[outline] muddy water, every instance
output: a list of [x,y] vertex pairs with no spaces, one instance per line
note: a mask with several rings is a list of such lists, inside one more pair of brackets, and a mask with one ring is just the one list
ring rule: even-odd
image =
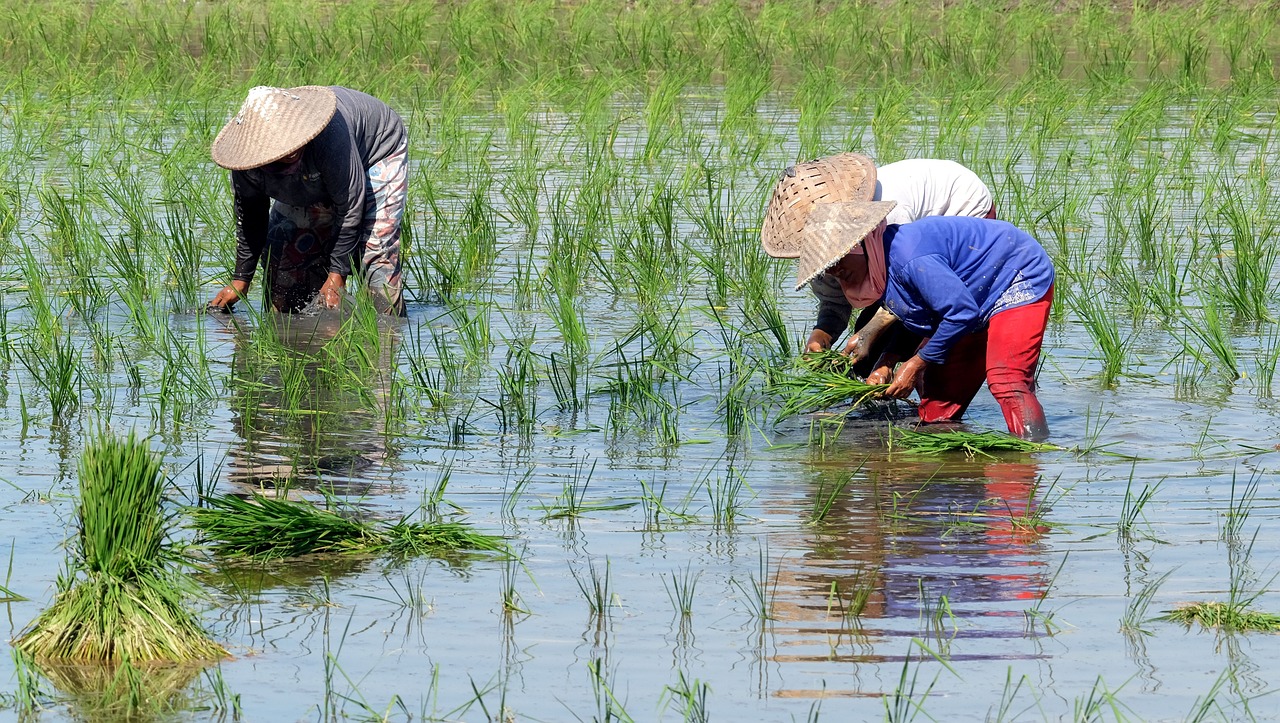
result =
[[[674,444],[656,431],[654,419],[611,415],[607,364],[593,370],[583,410],[563,413],[545,380],[535,390],[536,422],[524,432],[502,427],[498,379],[511,337],[533,327],[533,349],[546,357],[562,348],[553,323],[515,298],[510,269],[494,278],[493,352],[457,392],[476,404],[454,406],[444,419],[415,410],[398,422],[381,411],[396,392],[385,376],[371,371],[334,384],[305,359],[332,336],[323,323],[272,330],[295,360],[256,353],[251,330],[196,315],[173,314],[167,323],[182,340],[205,339],[221,397],[168,416],[113,375],[112,426],[162,430],[156,441],[180,490],[193,495],[198,475],[228,492],[289,477],[301,497],[323,484],[350,495],[372,515],[412,514],[447,473],[445,496],[474,526],[508,536],[520,564],[487,559],[400,562],[354,557],[215,568],[200,577],[211,594],[203,619],[236,656],[191,686],[189,718],[206,719],[200,708],[236,696],[246,720],[356,718],[482,720],[508,714],[516,720],[604,719],[622,708],[634,720],[697,718],[703,700],[708,716],[725,720],[876,719],[917,706],[934,719],[1084,717],[1091,700],[1141,719],[1183,719],[1226,676],[1215,696],[1225,718],[1276,717],[1267,692],[1276,689],[1280,638],[1266,634],[1216,635],[1149,619],[1183,601],[1226,600],[1234,580],[1263,611],[1280,609],[1269,587],[1277,554],[1276,407],[1250,384],[1205,382],[1196,396],[1179,391],[1167,339],[1153,332],[1114,390],[1100,388],[1094,343],[1070,313],[1052,321],[1040,381],[1054,442],[1074,451],[983,458],[917,457],[885,450],[886,418],[868,414],[816,443],[808,417],[728,438],[719,408],[726,366],[712,314],[686,313],[692,356],[699,361],[675,387]],[[12,549],[12,575],[2,584],[31,600],[4,603],[6,640],[50,601],[74,507],[74,465],[82,430],[22,420],[19,391],[34,388],[19,364],[8,368],[0,435],[0,546]],[[379,360],[410,375],[409,341],[435,330],[453,339],[446,306],[419,300],[406,324],[386,329]],[[588,279],[580,307],[599,353],[631,328],[628,305]],[[552,519],[547,510],[575,479],[589,502],[638,502],[629,508]],[[1260,484],[1239,540],[1223,535],[1233,493],[1256,475]],[[798,335],[812,313],[811,301],[786,289],[786,267],[776,280],[781,310]],[[1002,428],[997,405],[982,391],[966,419],[972,429]],[[1127,493],[1160,485],[1127,532],[1119,529]],[[1124,625],[1131,599],[1167,575],[1135,629]],[[677,614],[670,593],[679,581],[694,581],[690,614]],[[593,613],[584,591],[607,578],[604,613]],[[13,661],[0,655],[0,692],[17,689]],[[663,491],[665,514],[639,503],[644,488]],[[25,319],[18,301],[5,299],[11,328]],[[506,586],[513,585],[521,611],[502,611]],[[1259,344],[1255,331],[1241,331],[1241,348]],[[50,719],[75,716],[64,705]]]

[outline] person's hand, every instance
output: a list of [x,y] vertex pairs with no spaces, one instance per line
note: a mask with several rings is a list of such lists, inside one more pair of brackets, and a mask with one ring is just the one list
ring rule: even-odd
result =
[[859,346],[861,339],[859,334],[855,333],[849,337],[842,352],[846,356],[853,358],[855,362],[860,361],[860,359],[855,358],[855,354],[859,352]]
[[206,306],[211,310],[218,310],[226,312],[230,312],[236,302],[246,294],[249,285],[247,281],[239,280],[233,280],[230,284],[222,288]]
[[318,292],[318,296],[323,305],[327,308],[334,308],[338,306],[345,290],[345,277],[340,274],[331,272]]
[[819,352],[827,350],[830,348],[833,340],[831,335],[821,329],[815,328],[811,333],[806,344],[805,352]]
[[901,359],[900,355],[889,352],[883,352],[875,364],[873,370],[866,378],[867,383],[872,384],[884,384],[888,383],[893,379],[894,369]]
[[884,395],[891,398],[905,398],[914,390],[928,363],[918,355],[914,355],[899,366],[893,380]]
[[887,365],[879,365],[866,377],[866,383],[876,385],[889,383],[893,376],[893,370],[891,366]]

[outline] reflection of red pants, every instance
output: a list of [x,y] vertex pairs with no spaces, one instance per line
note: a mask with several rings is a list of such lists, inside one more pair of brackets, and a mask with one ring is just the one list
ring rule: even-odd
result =
[[919,416],[922,422],[954,421],[962,415],[985,380],[992,395],[1000,405],[1010,432],[1022,437],[1031,429],[1047,431],[1043,410],[1035,395],[1035,374],[1053,295],[1052,287],[1040,300],[992,315],[987,327],[961,338],[950,351],[945,363],[926,366],[920,390]]

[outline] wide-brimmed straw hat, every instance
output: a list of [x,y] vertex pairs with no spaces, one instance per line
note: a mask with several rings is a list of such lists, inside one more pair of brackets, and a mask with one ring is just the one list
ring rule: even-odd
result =
[[316,137],[328,124],[335,113],[337,100],[332,88],[322,86],[305,86],[290,88],[259,86],[251,89],[239,112],[222,129],[211,146],[211,154],[215,163],[230,170],[243,170],[257,168],[282,158],[301,148]]
[[881,223],[897,204],[897,201],[851,201],[842,203],[816,204],[809,213],[807,222],[798,236],[799,241],[796,291],[800,290],[814,278],[832,266],[863,242],[864,238]]
[[764,250],[771,256],[781,258],[797,258],[800,254],[800,234],[815,204],[854,201],[872,201],[876,185],[876,168],[874,162],[866,156],[853,153],[844,153],[795,165],[786,169],[775,187],[765,212],[761,237]]

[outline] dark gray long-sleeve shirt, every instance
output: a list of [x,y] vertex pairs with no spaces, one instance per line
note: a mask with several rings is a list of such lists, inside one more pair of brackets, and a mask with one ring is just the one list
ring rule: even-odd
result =
[[274,199],[286,204],[303,207],[321,203],[332,205],[338,229],[330,257],[330,271],[348,277],[364,217],[366,178],[367,169],[395,152],[406,143],[407,135],[403,120],[385,103],[365,93],[334,85],[337,104],[335,114],[326,128],[304,147],[299,167],[295,173],[284,175],[271,172],[270,167],[231,172],[237,230],[237,256],[233,279],[251,281],[266,242],[270,202]]

